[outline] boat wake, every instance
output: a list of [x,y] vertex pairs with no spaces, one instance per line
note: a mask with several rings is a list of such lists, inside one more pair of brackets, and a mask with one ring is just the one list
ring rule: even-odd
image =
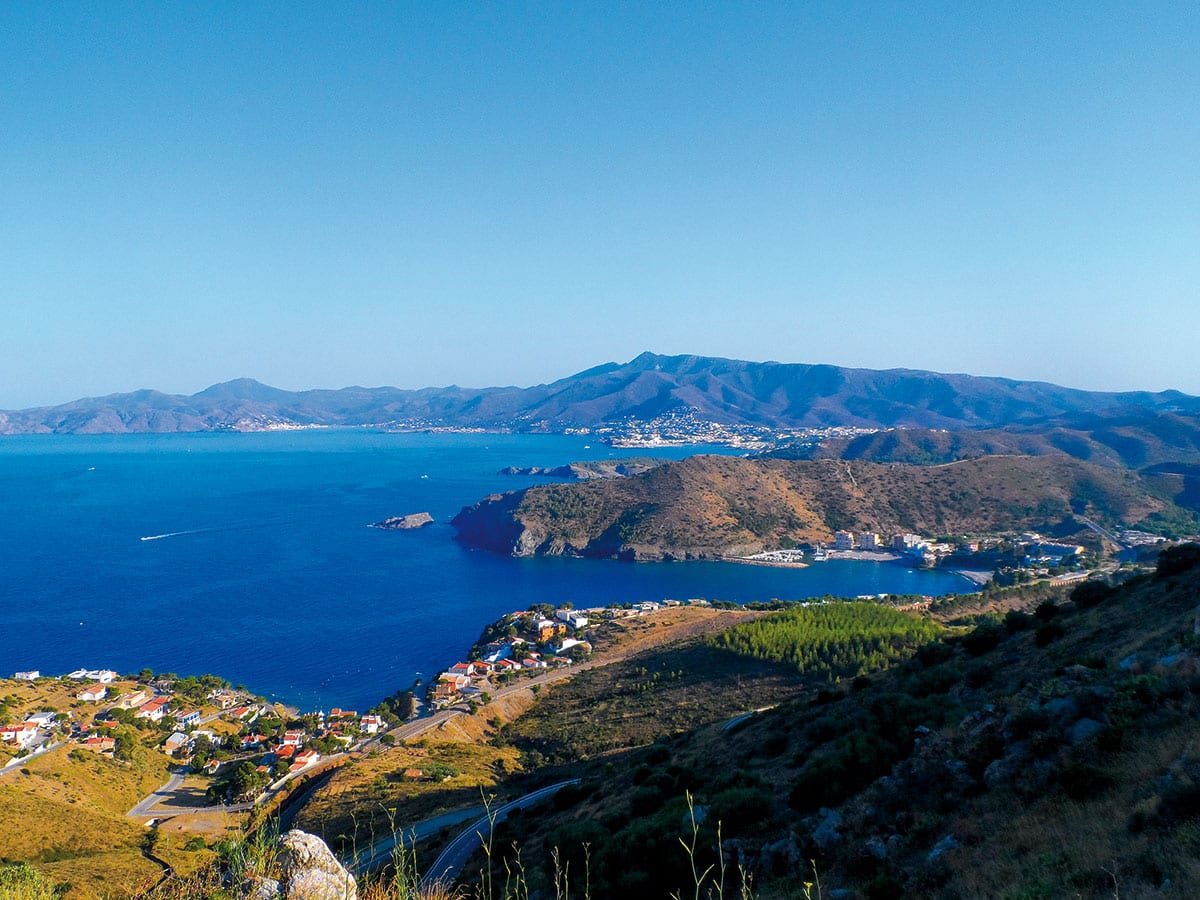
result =
[[159,540],[181,536],[224,532],[234,530],[270,527],[288,523],[288,519],[267,521],[240,523],[204,528],[177,531],[153,535],[142,536],[138,539],[143,542]]
[[188,530],[161,534],[145,536],[140,537],[140,541],[152,541],[192,534],[204,533],[216,529],[198,529],[194,530]]

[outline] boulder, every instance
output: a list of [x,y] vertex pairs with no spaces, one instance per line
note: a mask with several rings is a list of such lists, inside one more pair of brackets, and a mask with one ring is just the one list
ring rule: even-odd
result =
[[354,877],[349,874],[322,840],[315,836],[299,830],[291,830],[281,838],[276,860],[280,868],[287,900],[357,900],[357,887]]

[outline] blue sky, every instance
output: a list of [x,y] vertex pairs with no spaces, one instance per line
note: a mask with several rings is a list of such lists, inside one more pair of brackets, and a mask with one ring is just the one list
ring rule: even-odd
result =
[[351,385],[533,384],[645,350],[884,368],[897,366],[1046,380],[1095,389],[1174,388],[1200,394],[1200,106],[1200,6],[1105,3],[1048,4],[299,4],[0,4],[0,409],[146,387],[186,393],[244,375],[290,389]]

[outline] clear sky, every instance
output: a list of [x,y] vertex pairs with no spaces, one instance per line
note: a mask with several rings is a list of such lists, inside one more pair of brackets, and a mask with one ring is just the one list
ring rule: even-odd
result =
[[647,350],[884,368],[897,366],[1047,380],[1089,389],[1200,389],[1200,5],[1189,3],[536,3],[13,3],[0,3],[0,409],[147,387],[185,393],[243,375],[283,387],[535,384]]

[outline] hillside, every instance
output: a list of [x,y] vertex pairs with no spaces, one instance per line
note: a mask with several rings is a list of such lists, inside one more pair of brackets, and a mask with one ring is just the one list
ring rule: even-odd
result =
[[769,454],[781,458],[833,458],[917,464],[938,464],[985,455],[1062,455],[1104,466],[1140,468],[1168,463],[1200,462],[1200,419],[1167,413],[1123,413],[1067,416],[1036,425],[1011,425],[1006,427],[953,431],[917,428],[896,429],[847,438],[831,438],[817,443],[782,448]]
[[531,431],[600,426],[632,419],[648,421],[664,416],[686,415],[704,421],[771,428],[797,428],[845,425],[872,427],[974,428],[1037,422],[1058,416],[1116,409],[1200,413],[1200,399],[1174,391],[1112,393],[1083,391],[1046,383],[912,370],[875,370],[645,353],[627,363],[601,365],[551,383],[527,387],[397,389],[386,387],[290,392],[243,379],[216,385],[188,397],[149,390],[80,400],[52,407],[0,412],[0,434],[181,432],[302,426],[481,427]]
[[919,466],[826,460],[807,461],[697,456],[623,479],[537,486],[522,491],[489,497],[462,511],[453,521],[463,543],[519,556],[566,555],[644,559],[716,557],[830,539],[838,528],[887,534],[910,531],[926,534],[978,534],[1032,529],[1079,531],[1071,517],[1081,513],[1109,525],[1133,525],[1154,516],[1190,518],[1171,498],[1187,499],[1179,483],[1083,463],[1067,457],[988,456],[940,466]]
[[[736,893],[744,873],[760,900],[795,896],[797,882],[819,878],[824,895],[849,898],[958,897],[1193,897],[1200,880],[1196,835],[1200,817],[1200,712],[1194,618],[1200,590],[1200,551],[1186,547],[1171,552],[1157,576],[1139,576],[1117,590],[1091,583],[1054,602],[1029,597],[1027,611],[954,622],[957,626],[888,672],[830,684],[818,673],[819,690],[779,695],[774,708],[724,723],[661,733],[656,741],[587,762],[547,769],[547,779],[573,773],[584,781],[546,813],[516,817],[495,837],[495,847],[517,846],[533,885],[551,884],[554,866],[570,862],[573,880],[582,873],[587,845],[592,896],[691,896],[694,875],[685,846],[694,842],[697,874],[712,865],[706,884],[715,883],[723,850],[727,893]],[[589,736],[606,735],[625,713],[621,673],[614,674],[608,692],[571,683],[543,698],[505,734],[522,752],[522,761],[580,759],[604,747]],[[640,672],[669,671],[690,658],[682,648],[629,661]],[[791,638],[798,650],[812,640],[801,628]],[[570,726],[581,715],[594,723],[589,729]]]

